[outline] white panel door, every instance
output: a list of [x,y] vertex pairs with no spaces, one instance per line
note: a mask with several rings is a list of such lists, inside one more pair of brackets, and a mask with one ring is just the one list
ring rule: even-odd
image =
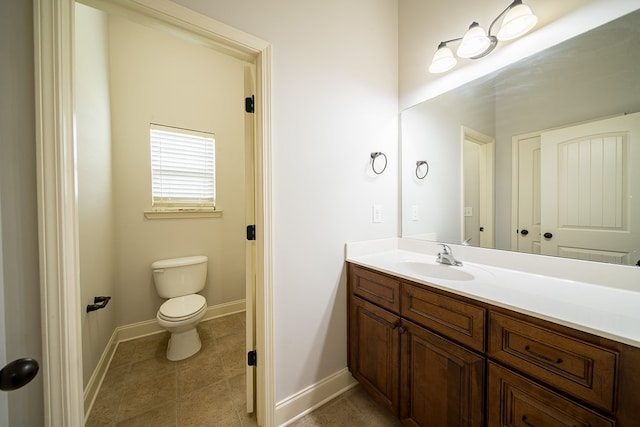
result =
[[640,244],[640,171],[640,113],[636,113],[545,132],[541,135],[541,152],[542,168],[541,181],[542,195],[541,200],[542,226],[541,253],[572,258],[624,264],[635,264],[640,255],[636,252]]
[[518,210],[517,239],[517,250],[521,252],[540,254],[541,210],[540,206],[541,200],[540,177],[541,167],[540,136],[535,136],[528,138],[518,141],[518,195],[517,206]]

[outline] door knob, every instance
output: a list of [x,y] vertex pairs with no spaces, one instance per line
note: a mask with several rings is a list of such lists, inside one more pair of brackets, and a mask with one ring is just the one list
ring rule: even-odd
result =
[[528,230],[524,229],[520,231],[520,234],[524,236],[528,235],[529,231],[528,233]]
[[37,374],[39,367],[38,363],[35,359],[29,358],[21,358],[7,364],[0,372],[0,390],[6,391],[10,391],[18,389],[30,382]]
[[543,234],[544,238],[549,239],[551,239],[553,237],[552,233],[547,232]]

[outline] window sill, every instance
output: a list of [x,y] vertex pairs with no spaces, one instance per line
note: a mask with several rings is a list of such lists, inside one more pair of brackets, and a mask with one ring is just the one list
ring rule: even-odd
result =
[[223,212],[220,210],[211,211],[213,210],[186,210],[182,211],[145,211],[144,215],[146,219],[175,219],[198,218],[217,218],[222,217]]

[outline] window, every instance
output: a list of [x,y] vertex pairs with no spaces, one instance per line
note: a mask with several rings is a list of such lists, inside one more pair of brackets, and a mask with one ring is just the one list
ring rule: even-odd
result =
[[154,210],[215,209],[215,139],[214,134],[150,124],[150,133],[152,184],[152,205]]

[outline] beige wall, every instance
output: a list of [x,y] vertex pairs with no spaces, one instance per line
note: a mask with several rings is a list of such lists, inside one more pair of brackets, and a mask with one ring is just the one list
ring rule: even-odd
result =
[[85,305],[92,304],[95,296],[107,295],[115,298],[115,250],[114,215],[115,209],[113,201],[108,62],[108,40],[107,15],[95,9],[76,4],[76,102],[77,108],[76,123],[80,268],[81,300],[83,304],[82,317],[83,377],[86,386],[116,326],[114,304],[110,304],[104,309],[88,313],[84,309]]
[[[111,98],[113,153],[113,181],[115,213],[116,263],[114,307],[118,326],[153,319],[162,300],[156,293],[150,268],[151,262],[161,259],[202,254],[209,257],[208,280],[203,293],[209,306],[244,299],[245,247],[244,136],[244,63],[201,46],[182,41],[163,33],[119,18],[111,17],[109,23]],[[215,133],[216,143],[217,208],[223,211],[223,218],[189,219],[144,219],[143,212],[151,209],[151,182],[149,142],[149,123],[160,124]]]

